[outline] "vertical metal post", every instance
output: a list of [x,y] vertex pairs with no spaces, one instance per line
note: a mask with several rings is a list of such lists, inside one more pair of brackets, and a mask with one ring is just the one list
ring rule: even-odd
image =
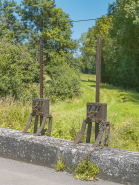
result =
[[[40,98],[43,98],[43,37],[40,37]],[[43,118],[43,116],[40,116],[40,126],[41,126]],[[43,133],[40,134],[43,135]]]
[[[98,36],[97,39],[97,53],[96,68],[96,103],[99,103],[100,86],[101,72],[101,36]],[[99,132],[99,123],[95,122],[95,141],[97,137]]]
[[96,103],[99,103],[99,99],[100,87],[100,81],[101,75],[100,77],[101,69],[101,36],[98,36],[97,41],[97,54],[96,69]]
[[43,37],[40,37],[40,98],[43,98]]
[[91,132],[92,128],[92,122],[89,122],[88,124],[87,135],[86,139],[86,143],[90,143]]

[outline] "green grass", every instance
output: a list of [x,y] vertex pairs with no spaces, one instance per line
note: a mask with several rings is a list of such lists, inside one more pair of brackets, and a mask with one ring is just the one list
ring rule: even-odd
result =
[[94,165],[96,164],[91,161],[90,161],[89,157],[90,158],[89,154],[88,156],[85,156],[83,160],[79,161],[79,162],[76,168],[75,167],[75,171],[76,175],[74,177],[81,180],[92,181],[98,180],[98,178],[96,177],[99,172],[99,170],[98,166],[96,166]]
[[[135,151],[139,151],[139,93],[131,91],[126,91],[122,89],[106,84],[101,84],[100,97],[100,103],[107,103],[108,110],[107,111],[107,119],[111,124],[111,130],[110,135],[109,146],[119,148],[131,150]],[[86,117],[86,106],[87,102],[95,102],[95,75],[81,74],[82,82],[82,95],[78,98],[68,99],[64,101],[56,101],[56,103],[50,105],[50,113],[52,114],[53,118],[52,133],[52,137],[61,138],[71,140],[75,140],[79,133],[81,128],[82,122]],[[26,104],[18,101],[14,101],[11,96],[4,99],[4,100],[0,99],[0,127],[9,128],[20,130],[23,130],[28,121],[29,115],[31,112],[31,104],[27,103]],[[95,142],[94,141],[94,123],[93,123],[91,139],[91,143]],[[82,142],[85,142],[86,138],[86,131],[82,139]],[[33,133],[33,122],[29,131]]]

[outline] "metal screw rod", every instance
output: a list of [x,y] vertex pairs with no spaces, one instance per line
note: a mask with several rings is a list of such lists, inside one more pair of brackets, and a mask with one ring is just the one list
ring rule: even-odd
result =
[[43,98],[43,37],[40,37],[40,98]]
[[98,36],[97,41],[97,54],[96,69],[96,102],[99,103],[99,99],[100,89],[100,85],[101,71],[101,36]]
[[[96,103],[99,103],[100,87],[100,83],[101,73],[101,36],[98,36],[97,39],[97,53],[96,68]],[[95,122],[95,140],[96,140],[99,133],[99,123],[97,122]]]

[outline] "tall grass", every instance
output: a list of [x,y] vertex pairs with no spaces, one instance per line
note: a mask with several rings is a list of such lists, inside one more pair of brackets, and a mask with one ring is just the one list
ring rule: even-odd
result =
[[[135,151],[139,151],[139,98],[139,93],[131,91],[126,91],[122,89],[106,84],[101,84],[100,97],[100,102],[107,103],[108,110],[107,111],[107,120],[109,120],[111,124],[111,130],[110,135],[109,146],[118,148],[131,150]],[[77,98],[67,99],[64,101],[56,101],[56,103],[50,105],[50,111],[53,117],[52,133],[52,137],[56,137],[71,140],[75,140],[79,133],[81,128],[82,122],[86,117],[86,106],[87,102],[95,102],[95,75],[88,75],[82,74],[82,95]],[[9,128],[19,130],[23,130],[28,122],[29,116],[31,112],[31,101],[27,103],[20,101],[15,101],[10,95],[4,99],[0,98],[0,127]],[[91,139],[91,143],[95,142],[94,141],[94,123],[93,123]],[[86,131],[81,141],[85,143],[86,137]],[[33,127],[34,121],[33,119],[31,129],[30,127],[29,132],[33,132]],[[45,128],[47,131],[47,124]]]
[[15,101],[13,97],[9,96],[0,99],[0,127],[12,129],[21,130],[24,128],[28,120],[29,116],[29,112],[31,112],[31,105],[28,103],[23,102],[25,101]]

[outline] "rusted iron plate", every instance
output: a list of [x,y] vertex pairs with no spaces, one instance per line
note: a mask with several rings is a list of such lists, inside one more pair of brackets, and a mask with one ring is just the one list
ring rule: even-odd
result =
[[49,99],[47,98],[35,98],[33,99],[32,108],[33,116],[37,115],[42,116],[49,115]]
[[32,120],[33,114],[31,112],[29,119],[29,120],[26,127],[25,128],[22,132],[23,133],[27,132],[27,131],[29,128]]
[[106,121],[107,117],[107,104],[105,103],[100,103],[88,102],[87,105],[87,122],[100,122],[103,121],[101,120]]
[[85,131],[86,127],[86,119],[85,119],[82,124],[82,127],[79,135],[75,141],[74,142],[75,144],[79,143],[79,142],[81,139]]

